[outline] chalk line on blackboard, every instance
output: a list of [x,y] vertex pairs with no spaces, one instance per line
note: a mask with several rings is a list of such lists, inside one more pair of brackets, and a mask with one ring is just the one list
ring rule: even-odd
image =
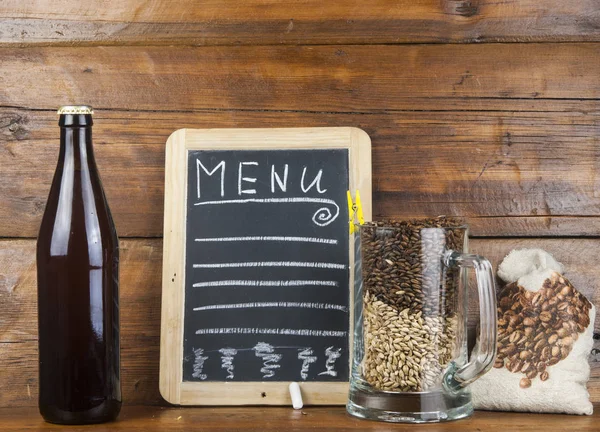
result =
[[326,337],[346,337],[347,331],[320,330],[302,329],[286,329],[264,328],[206,328],[197,330],[195,333],[200,335],[223,334],[252,334],[275,335],[305,336]]
[[274,280],[270,281],[252,280],[219,280],[215,281],[194,283],[192,287],[199,287],[232,286],[246,286],[269,287],[307,286],[331,286],[335,287],[339,285],[337,281],[300,280]]
[[335,214],[333,214],[329,208],[325,207],[319,208],[313,215],[312,221],[319,226],[326,226],[336,220],[339,215],[340,211],[339,207],[335,201],[330,199],[322,198],[296,197],[289,197],[287,198],[266,198],[262,199],[256,198],[210,201],[198,202],[193,205],[197,206],[206,205],[231,204],[258,203],[315,203],[331,205],[335,207]]
[[[295,346],[283,345],[279,346],[279,345],[272,346],[276,349],[288,350],[292,350],[296,351],[304,349],[306,349],[302,346]],[[236,349],[238,353],[243,352],[252,351],[255,349],[253,348],[236,348]],[[204,350],[204,353],[207,354],[216,353],[220,353],[220,349],[215,349],[213,350]],[[184,357],[184,361],[188,361],[189,359],[190,358]]]
[[264,262],[240,262],[224,263],[202,264],[193,264],[193,268],[233,268],[256,267],[295,267],[308,268],[331,269],[337,269],[342,270],[346,269],[346,265],[334,263],[316,262],[283,261],[268,261]]
[[252,302],[248,303],[220,304],[209,305],[193,308],[194,311],[216,310],[225,309],[234,309],[257,308],[267,308],[271,307],[284,308],[305,308],[316,309],[337,310],[347,312],[348,308],[342,305],[323,303],[301,302]]
[[335,239],[306,237],[284,236],[245,236],[243,237],[228,237],[206,238],[196,238],[195,242],[226,242],[249,241],[270,241],[293,242],[302,242],[337,245],[339,240]]

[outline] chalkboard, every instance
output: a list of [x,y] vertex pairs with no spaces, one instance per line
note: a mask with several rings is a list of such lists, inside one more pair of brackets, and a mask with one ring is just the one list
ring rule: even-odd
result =
[[221,150],[213,151],[197,150],[188,152],[188,186],[187,208],[185,317],[184,322],[184,381],[264,381],[348,381],[349,283],[348,208],[345,204],[348,187],[348,149],[324,150]]
[[[181,166],[175,171],[167,170],[165,205],[165,271],[167,287],[163,287],[163,340],[161,344],[161,361],[170,354],[166,344],[181,352],[180,373],[173,373],[174,361],[167,362],[169,371],[182,387],[197,386],[200,397],[191,397],[190,404],[217,403],[204,398],[211,387],[217,393],[236,385],[241,389],[255,388],[250,398],[239,394],[224,403],[285,403],[290,397],[281,398],[282,388],[292,381],[300,382],[305,394],[312,389],[326,395],[329,391],[336,397],[324,403],[343,403],[349,374],[351,343],[351,264],[347,191],[358,185],[357,177],[363,176],[361,195],[370,197],[370,190],[363,191],[365,184],[370,188],[370,148],[367,168],[358,176],[357,149],[365,146],[365,132],[351,128],[317,128],[311,129],[235,130],[185,130],[177,158]],[[165,328],[165,296],[177,289],[182,307],[178,314],[180,343],[166,342],[170,335]],[[173,209],[177,209],[178,230],[182,230],[176,251],[169,249],[167,223],[173,219]],[[179,197],[183,189],[182,201],[167,197],[170,180],[176,180]],[[178,278],[176,269],[166,269],[174,256],[180,257]],[[163,381],[163,366],[161,362],[161,391],[173,400]]]

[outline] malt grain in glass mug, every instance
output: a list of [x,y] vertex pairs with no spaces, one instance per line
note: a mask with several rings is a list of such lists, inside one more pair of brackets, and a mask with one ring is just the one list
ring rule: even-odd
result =
[[[461,222],[442,218],[414,221],[374,222],[355,226],[354,307],[354,348],[347,412],[358,417],[382,421],[419,423],[452,420],[467,417],[473,412],[469,384],[489,370],[493,364],[496,350],[496,297],[493,271],[490,263],[485,258],[467,253],[468,229]],[[480,306],[480,331],[477,344],[469,357],[467,345],[468,268],[475,270]]]

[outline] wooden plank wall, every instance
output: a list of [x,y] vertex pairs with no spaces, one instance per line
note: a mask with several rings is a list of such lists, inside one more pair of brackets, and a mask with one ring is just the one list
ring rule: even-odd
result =
[[[98,162],[122,243],[122,358],[124,399],[128,404],[162,404],[157,385],[158,371],[164,142],[173,130],[184,127],[358,126],[369,132],[373,142],[374,212],[377,216],[405,217],[443,214],[465,216],[472,227],[472,248],[497,263],[514,247],[544,247],[564,263],[574,284],[600,306],[600,182],[600,9],[597,1],[469,0],[278,1],[274,0],[143,1],[139,0],[77,2],[62,0],[28,2],[5,0],[0,3],[0,320],[0,406],[36,405],[37,362],[35,239],[58,154],[57,105],[84,102],[96,107],[94,135]],[[592,357],[591,397],[600,403],[600,346],[598,342]]]

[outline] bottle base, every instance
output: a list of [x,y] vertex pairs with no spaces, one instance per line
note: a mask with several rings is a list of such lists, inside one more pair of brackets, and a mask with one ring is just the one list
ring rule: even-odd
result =
[[352,387],[346,409],[349,414],[364,419],[398,423],[431,423],[458,420],[472,415],[473,409],[469,394],[459,394],[451,396],[443,392],[439,391],[416,393],[371,392]]
[[93,408],[83,411],[66,411],[55,406],[40,406],[40,413],[45,421],[49,423],[65,425],[80,425],[104,423],[114,421],[119,415],[121,407],[121,402],[114,400],[108,400]]

